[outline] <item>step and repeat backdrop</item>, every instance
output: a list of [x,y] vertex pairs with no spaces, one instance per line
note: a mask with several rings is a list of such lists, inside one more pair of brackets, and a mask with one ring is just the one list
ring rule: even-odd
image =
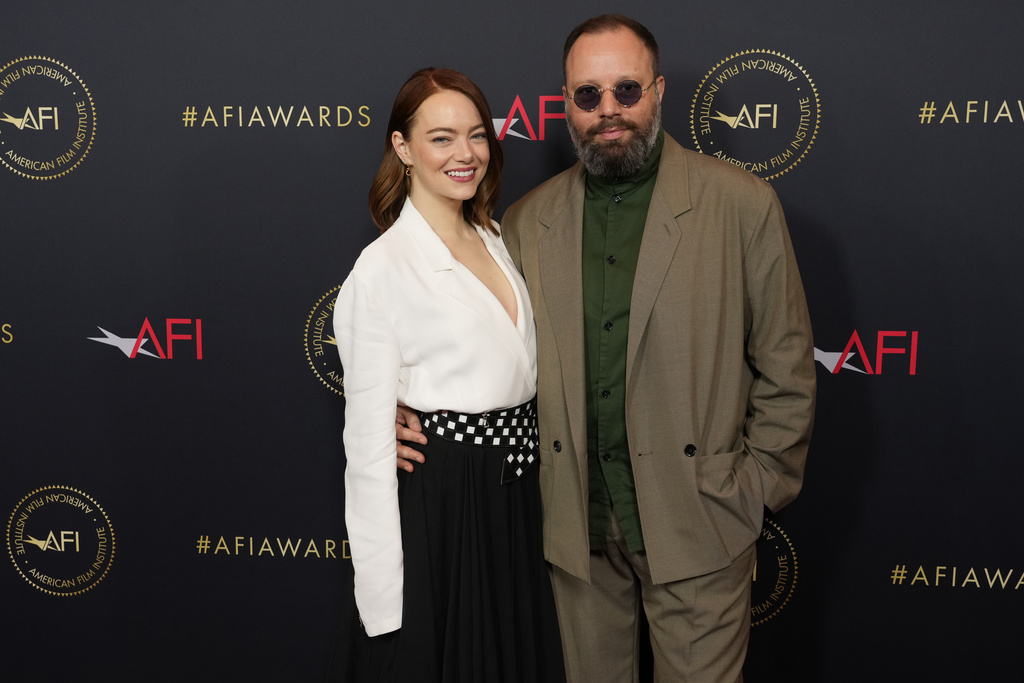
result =
[[507,160],[500,211],[530,188],[573,163],[560,95],[562,42],[575,24],[602,11],[626,11],[650,27],[662,46],[665,130],[691,149],[729,161],[771,182],[784,204],[811,307],[819,385],[818,417],[804,491],[795,503],[766,522],[758,548],[747,681],[1013,680],[1022,666],[1019,615],[1024,603],[1024,513],[1019,504],[1024,468],[1016,407],[1024,376],[1016,357],[1024,337],[1021,198],[1024,187],[1024,67],[1019,38],[1024,9],[1012,2],[857,2],[607,3],[397,2],[15,2],[0,12],[0,512],[6,534],[0,571],[0,681],[322,681],[352,621],[351,570],[343,518],[343,384],[330,324],[337,291],[361,249],[377,235],[365,203],[397,88],[418,67],[445,65],[468,73],[488,95]]

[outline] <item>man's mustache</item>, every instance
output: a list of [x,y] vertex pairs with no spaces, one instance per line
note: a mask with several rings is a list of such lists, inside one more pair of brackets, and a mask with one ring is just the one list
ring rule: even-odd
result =
[[635,132],[639,127],[636,123],[624,120],[604,120],[587,130],[588,137],[592,137],[609,130],[616,129],[624,129]]

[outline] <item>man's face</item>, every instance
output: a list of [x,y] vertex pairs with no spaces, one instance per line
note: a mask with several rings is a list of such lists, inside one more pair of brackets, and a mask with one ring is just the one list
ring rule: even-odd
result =
[[[639,38],[629,29],[618,29],[611,32],[581,35],[571,49],[566,61],[566,85],[562,87],[566,104],[567,124],[577,154],[589,172],[602,177],[620,177],[632,175],[641,167],[651,152],[660,126],[660,100],[664,90],[664,78],[653,74],[650,53]],[[615,99],[614,88],[624,80],[634,80],[647,90],[636,104],[630,107],[623,106]],[[570,99],[579,87],[588,85],[604,90],[596,108],[588,112],[580,108]]]

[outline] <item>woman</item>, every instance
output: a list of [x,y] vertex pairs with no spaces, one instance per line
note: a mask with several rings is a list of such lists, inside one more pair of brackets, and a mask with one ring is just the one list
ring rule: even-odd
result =
[[[370,210],[383,235],[363,251],[337,297],[334,327],[345,374],[346,520],[355,575],[355,598],[366,637],[355,646],[361,677],[376,681],[564,681],[561,647],[540,539],[540,507],[535,448],[536,351],[532,313],[525,283],[515,268],[490,217],[497,201],[502,158],[487,102],[477,86],[460,72],[428,68],[414,74],[399,92],[390,118],[383,159],[370,193]],[[431,439],[422,449],[427,463],[396,476],[395,403],[416,409]]]

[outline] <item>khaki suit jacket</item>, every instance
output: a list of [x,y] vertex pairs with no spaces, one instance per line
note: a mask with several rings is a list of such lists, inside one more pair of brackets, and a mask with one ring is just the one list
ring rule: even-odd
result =
[[[814,410],[815,382],[811,328],[802,285],[781,206],[769,183],[722,161],[686,150],[666,134],[659,171],[644,230],[632,295],[628,334],[625,417],[640,516],[652,580],[659,584],[701,575],[724,567],[758,539],[766,506],[776,511],[794,498],[801,487]],[[505,212],[502,233],[514,262],[525,277],[534,307],[538,345],[538,396],[545,555],[550,562],[589,583],[588,496],[582,270],[582,225],[585,173],[579,163],[535,189]]]

